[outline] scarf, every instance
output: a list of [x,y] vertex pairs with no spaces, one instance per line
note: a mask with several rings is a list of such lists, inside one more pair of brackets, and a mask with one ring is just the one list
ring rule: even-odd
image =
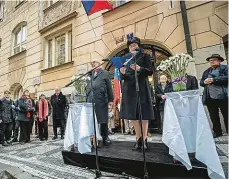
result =
[[42,100],[44,99],[40,100],[39,105],[39,121],[42,122],[42,121],[47,119],[48,113],[48,103],[46,99]]
[[[33,107],[32,104],[31,98],[30,100],[28,97],[24,96],[25,101],[26,99],[25,103],[27,103],[30,109],[31,108]],[[31,116],[32,116],[30,111],[27,111],[27,118],[31,118]]]

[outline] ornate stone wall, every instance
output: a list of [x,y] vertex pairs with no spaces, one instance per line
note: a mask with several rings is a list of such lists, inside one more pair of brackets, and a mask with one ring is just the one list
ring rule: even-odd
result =
[[56,22],[57,22],[63,18],[76,11],[78,5],[78,1],[58,1],[54,4],[48,7],[47,6],[47,1],[40,1],[39,12],[39,30],[40,30]]

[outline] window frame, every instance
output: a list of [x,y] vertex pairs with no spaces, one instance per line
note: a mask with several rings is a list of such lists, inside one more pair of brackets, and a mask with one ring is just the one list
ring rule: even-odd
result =
[[0,22],[3,21],[4,17],[4,5],[3,1],[0,1]]
[[175,5],[174,0],[169,0],[169,9],[171,9],[175,8]]
[[[61,33],[53,35],[52,37],[46,38],[45,37],[44,56],[44,69],[47,69],[62,65],[68,63],[72,61],[72,30],[70,29]],[[57,63],[57,53],[58,53],[56,49],[57,45],[56,44],[56,39],[62,36],[64,35],[65,38],[64,43],[64,62],[62,63]],[[51,52],[50,50],[51,47]]]
[[[12,55],[15,55],[21,52],[26,50],[26,46],[27,34],[27,23],[22,23],[17,26],[13,32],[13,36],[12,51]],[[18,37],[19,33],[21,33],[19,43],[16,41],[18,41]],[[24,27],[25,29],[25,34],[24,31]]]

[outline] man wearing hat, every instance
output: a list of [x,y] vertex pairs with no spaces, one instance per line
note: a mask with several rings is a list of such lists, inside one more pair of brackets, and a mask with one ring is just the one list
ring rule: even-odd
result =
[[200,86],[204,87],[203,96],[203,103],[207,106],[210,116],[211,120],[213,124],[214,138],[222,136],[222,131],[220,121],[219,112],[219,108],[223,116],[226,129],[226,130],[228,134],[228,69],[227,65],[223,65],[220,63],[224,61],[224,59],[218,54],[214,54],[206,59],[209,62],[210,66],[203,74],[200,82]]

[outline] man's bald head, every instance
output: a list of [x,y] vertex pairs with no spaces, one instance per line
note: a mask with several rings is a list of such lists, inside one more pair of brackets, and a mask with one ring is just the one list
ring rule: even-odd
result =
[[93,60],[91,63],[92,68],[94,68],[100,65],[101,63],[101,62],[97,60]]
[[58,94],[61,92],[61,88],[60,87],[56,87],[55,89],[55,93]]

